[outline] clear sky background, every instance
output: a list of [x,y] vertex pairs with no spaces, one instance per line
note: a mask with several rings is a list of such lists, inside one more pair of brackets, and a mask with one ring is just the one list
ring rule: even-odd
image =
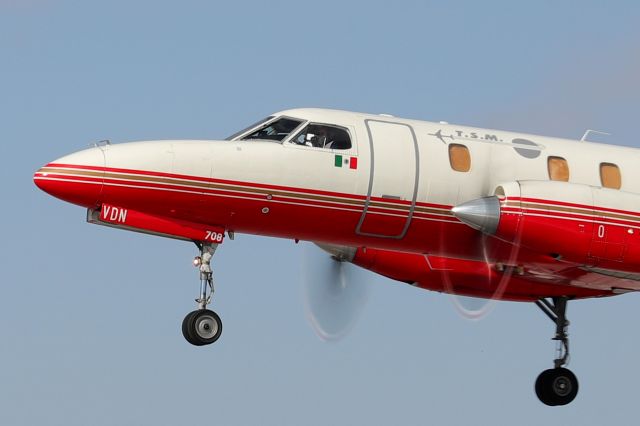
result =
[[427,292],[362,271],[359,277],[371,286],[368,303],[349,337],[326,344],[315,335],[305,317],[301,268],[304,248],[289,241],[241,235],[223,244],[214,258],[217,286],[213,308],[223,317],[224,331],[219,343],[199,349],[184,342],[179,326],[198,292],[197,274],[190,262],[197,249],[191,244],[86,225],[84,210],[47,196],[32,184],[32,173],[43,164],[103,138],[118,142],[147,139],[221,138],[276,110],[303,106],[328,107],[577,138],[588,128],[612,132],[605,141],[640,147],[640,7],[636,1],[512,1],[374,2],[320,1],[217,2],[0,0],[0,142],[4,160],[0,214],[0,425],[303,425],[637,424],[638,410],[640,297],[636,295],[570,303],[572,368],[580,380],[580,392],[573,404],[558,409],[541,405],[532,388],[538,372],[553,365],[552,323],[532,305],[501,303],[485,320],[474,322],[460,318],[447,295]]

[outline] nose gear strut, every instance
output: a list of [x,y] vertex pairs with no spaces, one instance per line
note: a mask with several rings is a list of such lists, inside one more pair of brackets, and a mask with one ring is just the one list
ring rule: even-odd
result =
[[207,306],[211,301],[214,291],[213,272],[210,263],[218,244],[204,243],[195,242],[200,250],[200,255],[194,259],[194,266],[198,267],[200,276],[200,296],[194,300],[199,308],[187,314],[184,319],[182,325],[182,331],[185,338],[188,342],[196,346],[201,346],[213,343],[219,339],[222,331],[222,323],[220,317],[214,312],[208,309]]
[[554,368],[543,371],[538,377],[535,384],[535,390],[540,401],[547,405],[552,406],[565,405],[571,402],[576,396],[578,392],[578,381],[574,373],[565,367],[570,359],[569,348],[568,330],[569,322],[566,317],[566,310],[568,301],[568,297],[555,297],[550,300],[545,299],[541,299],[535,302],[538,307],[555,323],[556,327],[555,337],[551,340],[557,341],[557,355],[554,361]]
[[198,267],[200,272],[200,279],[201,283],[200,290],[200,297],[194,300],[198,303],[198,309],[206,309],[207,306],[211,301],[214,292],[213,277],[213,272],[210,263],[213,256],[217,248],[217,244],[198,244],[198,245],[202,254],[194,259],[194,266]]

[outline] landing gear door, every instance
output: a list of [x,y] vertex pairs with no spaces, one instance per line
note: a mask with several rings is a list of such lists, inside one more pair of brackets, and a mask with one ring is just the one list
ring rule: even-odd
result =
[[417,139],[414,130],[410,125],[374,119],[365,120],[369,140],[370,152],[370,171],[368,191],[363,212],[355,232],[360,235],[385,238],[402,239],[406,234],[414,212],[418,188],[419,174],[419,155]]

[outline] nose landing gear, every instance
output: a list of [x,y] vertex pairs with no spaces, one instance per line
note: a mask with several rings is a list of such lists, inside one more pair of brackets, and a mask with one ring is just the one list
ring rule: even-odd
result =
[[535,390],[537,395],[541,402],[549,406],[559,406],[569,404],[576,396],[578,392],[578,381],[575,375],[571,371],[563,367],[568,363],[569,355],[569,342],[567,330],[569,322],[566,318],[566,310],[568,298],[564,297],[553,298],[551,302],[546,299],[542,299],[534,303],[556,324],[556,333],[553,340],[556,340],[558,345],[557,350],[558,355],[554,361],[554,368],[543,371],[538,377],[535,384]]
[[188,342],[196,346],[201,346],[213,343],[219,339],[222,331],[222,323],[220,317],[214,312],[208,309],[207,306],[211,301],[214,291],[213,274],[210,263],[213,255],[217,247],[217,244],[203,243],[197,245],[200,249],[200,255],[194,259],[194,266],[199,267],[201,285],[200,290],[200,296],[195,300],[198,305],[198,309],[187,314],[182,323],[182,331],[183,335]]

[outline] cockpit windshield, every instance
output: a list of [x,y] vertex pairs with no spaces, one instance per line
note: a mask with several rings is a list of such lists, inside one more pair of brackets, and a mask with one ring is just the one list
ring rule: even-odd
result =
[[269,116],[252,124],[249,126],[225,138],[225,140],[229,141],[249,131],[250,130],[255,128],[269,121],[274,118],[273,116]]
[[274,121],[268,122],[255,131],[241,138],[241,140],[263,140],[282,141],[303,122],[302,120],[294,119],[286,117],[282,117]]

